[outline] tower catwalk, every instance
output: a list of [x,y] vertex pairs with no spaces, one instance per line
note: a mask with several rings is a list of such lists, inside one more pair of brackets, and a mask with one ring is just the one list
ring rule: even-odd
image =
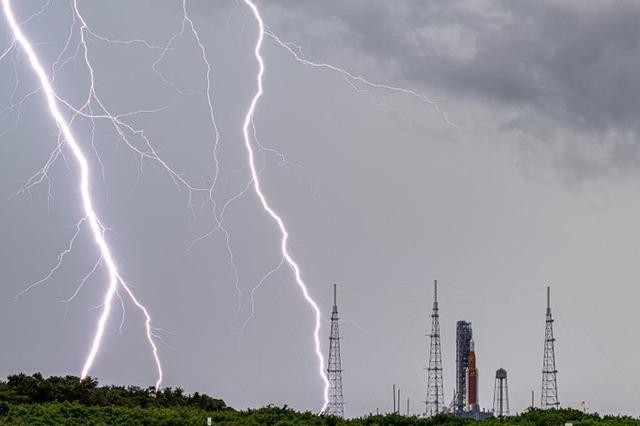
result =
[[327,370],[330,385],[329,392],[329,402],[326,411],[326,415],[344,417],[344,406],[342,380],[341,357],[340,350],[339,321],[337,305],[337,285],[334,283],[334,301],[331,318],[331,329],[329,341],[329,349],[328,366]]
[[547,298],[546,321],[544,348],[541,399],[541,409],[555,408],[559,407],[557,384],[557,372],[555,358],[555,340],[553,332],[553,321],[550,305],[550,287],[547,287]]
[[432,416],[441,412],[444,407],[444,400],[443,381],[441,348],[439,318],[439,311],[437,297],[437,279],[434,282],[434,291],[433,310],[431,315],[432,321],[432,325],[430,337],[430,347],[427,383],[426,410],[425,415]]

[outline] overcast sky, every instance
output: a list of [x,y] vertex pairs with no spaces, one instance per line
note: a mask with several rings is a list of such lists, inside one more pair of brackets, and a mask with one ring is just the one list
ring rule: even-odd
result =
[[[445,391],[447,402],[453,393],[455,321],[472,321],[479,369],[481,406],[491,408],[495,369],[507,369],[512,412],[526,409],[532,389],[540,397],[546,285],[552,285],[560,405],[575,408],[584,400],[591,411],[639,415],[640,344],[637,338],[640,193],[639,188],[640,4],[630,1],[548,1],[526,2],[488,1],[281,0],[258,3],[267,27],[307,60],[338,66],[377,83],[410,89],[437,103],[437,107],[412,95],[367,86],[332,70],[303,65],[269,36],[264,41],[265,92],[255,115],[256,136],[265,149],[258,157],[265,192],[289,225],[292,251],[324,315],[331,315],[331,283],[338,283],[346,412],[349,417],[391,408],[391,385],[398,384],[416,414],[424,411],[432,280],[439,279]],[[221,397],[235,409],[281,403],[300,409],[318,410],[323,400],[312,344],[313,317],[286,267],[269,276],[255,292],[255,313],[251,320],[251,290],[280,262],[279,233],[250,190],[230,203],[224,216],[237,273],[238,291],[224,232],[214,232],[215,222],[207,197],[178,185],[157,161],[139,158],[107,121],[76,118],[72,126],[91,162],[93,196],[121,272],[154,318],[166,384]],[[70,303],[65,303],[100,258],[87,229],[83,228],[56,273],[14,301],[15,295],[47,275],[74,235],[76,222],[83,216],[77,185],[78,171],[68,151],[58,158],[41,184],[12,197],[46,162],[57,143],[57,130],[45,107],[36,82],[22,52],[16,48],[0,60],[0,199],[8,201],[0,205],[0,375],[39,371],[47,375],[80,374],[95,327],[107,278],[100,266]],[[182,27],[181,1],[92,1],[79,1],[80,10],[94,34],[87,39],[99,98],[109,111],[146,135],[164,161],[194,186],[208,187],[214,175],[213,147],[215,140],[206,100],[206,65],[189,26],[163,54],[162,48]],[[220,174],[214,195],[219,208],[245,188],[250,179],[241,134],[244,115],[255,89],[257,66],[253,53],[257,23],[242,2],[227,0],[189,0],[186,4],[211,66],[211,96],[220,137]],[[67,1],[13,0],[15,11],[22,21],[42,11],[23,25],[48,71],[57,62],[54,86],[59,96],[79,108],[89,91],[88,71],[78,51],[79,25]],[[121,307],[117,302],[92,374],[103,383],[153,385],[155,373],[140,314],[125,298],[126,317],[120,333]],[[12,39],[3,19],[0,42],[3,47]],[[129,134],[133,147],[144,147],[140,134]],[[326,352],[329,332],[326,322],[321,332]]]

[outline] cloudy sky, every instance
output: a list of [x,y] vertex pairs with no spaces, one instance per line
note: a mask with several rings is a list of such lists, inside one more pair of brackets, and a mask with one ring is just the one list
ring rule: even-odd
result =
[[[282,1],[257,2],[268,29],[291,49],[265,37],[265,92],[254,117],[264,191],[290,227],[292,251],[314,298],[328,317],[332,282],[339,285],[346,413],[350,416],[391,409],[391,385],[398,384],[416,414],[424,410],[431,281],[439,279],[446,400],[453,392],[455,320],[472,321],[480,374],[480,404],[491,407],[494,371],[501,366],[508,371],[512,412],[526,409],[533,389],[539,399],[546,285],[552,286],[560,403],[575,408],[584,400],[591,411],[639,414],[640,343],[632,331],[637,321],[640,196],[639,188],[640,6],[635,2],[382,1]],[[256,86],[256,21],[242,1],[192,0],[185,3],[211,68],[209,93],[219,133],[219,176],[212,194],[229,236],[218,230],[208,194],[176,184],[164,165],[135,151],[146,151],[142,130],[164,163],[195,188],[210,188],[216,170],[213,153],[215,138],[207,100],[207,66],[179,1],[79,1],[98,99],[88,105],[97,116],[103,107],[131,127],[125,142],[108,120],[74,117],[73,131],[90,159],[93,197],[120,270],[153,317],[167,385],[208,393],[239,409],[277,403],[316,411],[322,404],[322,392],[312,346],[313,317],[286,267],[277,270],[254,291],[254,316],[250,296],[263,277],[280,263],[278,231],[251,191],[243,191],[250,179],[242,139],[242,121]],[[10,49],[0,62],[0,200],[0,342],[0,375],[39,371],[48,375],[80,374],[95,328],[107,279],[97,252],[88,229],[83,224],[71,250],[47,280],[21,295],[23,289],[47,276],[73,238],[83,213],[77,186],[78,170],[69,151],[64,149],[44,176],[38,174],[57,145],[58,134],[22,50]],[[67,1],[13,0],[15,11],[50,74],[59,97],[79,109],[90,94],[89,76],[80,45],[80,22]],[[91,373],[103,383],[153,385],[155,372],[140,312],[126,299],[115,303],[102,348]],[[292,53],[316,63],[331,64],[376,83],[409,89],[416,94],[370,86],[334,70],[301,64]],[[4,19],[0,28],[0,46],[9,46],[12,37]],[[328,327],[322,328],[323,350],[327,351]],[[87,277],[76,297],[65,303]]]

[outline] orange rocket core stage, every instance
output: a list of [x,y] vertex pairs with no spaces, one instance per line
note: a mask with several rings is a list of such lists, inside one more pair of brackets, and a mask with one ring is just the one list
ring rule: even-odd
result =
[[476,365],[476,359],[474,349],[474,343],[471,339],[470,347],[470,351],[467,359],[468,363],[467,372],[468,406],[468,410],[472,411],[477,407],[478,403],[478,371]]

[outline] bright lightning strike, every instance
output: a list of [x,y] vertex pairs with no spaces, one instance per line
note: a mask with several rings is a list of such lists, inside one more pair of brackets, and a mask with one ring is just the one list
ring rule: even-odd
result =
[[318,305],[311,296],[301,274],[300,268],[289,252],[288,245],[289,233],[281,216],[272,208],[262,190],[258,171],[256,166],[254,150],[251,139],[250,127],[252,127],[253,119],[258,103],[263,93],[263,78],[265,71],[265,67],[261,51],[265,33],[264,23],[257,7],[251,0],[244,0],[245,4],[250,8],[258,24],[258,35],[254,50],[254,55],[259,65],[259,69],[256,80],[257,88],[245,116],[242,130],[254,189],[264,210],[277,224],[282,236],[281,243],[282,255],[294,274],[296,283],[302,292],[305,299],[314,312],[315,322],[313,336],[315,347],[315,351],[318,361],[318,372],[324,384],[324,401],[321,411],[325,411],[328,404],[329,381],[324,369],[325,363],[320,344],[320,332],[322,316]]
[[[79,186],[85,219],[88,223],[102,259],[108,271],[109,281],[97,327],[89,352],[82,370],[81,378],[85,378],[93,365],[100,348],[105,328],[112,306],[113,298],[120,286],[125,291],[134,303],[143,313],[145,317],[146,337],[152,348],[158,374],[156,389],[160,386],[162,379],[162,369],[153,337],[151,318],[146,308],[140,303],[124,280],[120,276],[116,264],[104,235],[104,228],[94,208],[91,195],[89,163],[74,135],[69,124],[63,116],[58,105],[59,99],[50,82],[31,43],[23,33],[15,17],[9,0],[1,0],[5,17],[15,40],[26,54],[32,69],[39,82],[51,115],[66,143],[72,152],[80,170],[80,179]],[[77,3],[74,2],[75,11],[78,16]],[[85,48],[85,59],[88,61]]]
[[[105,266],[108,272],[109,282],[103,301],[96,309],[102,309],[96,331],[82,371],[82,378],[87,375],[97,356],[115,296],[119,298],[123,311],[120,330],[124,323],[124,303],[121,296],[124,291],[145,316],[146,337],[152,349],[158,373],[156,389],[161,385],[162,371],[155,340],[166,343],[157,332],[162,330],[151,326],[151,318],[147,310],[137,299],[119,273],[104,236],[105,229],[92,205],[89,163],[71,130],[75,117],[91,119],[91,145],[102,169],[103,181],[105,170],[94,144],[95,120],[105,120],[112,125],[122,141],[139,156],[139,174],[144,160],[151,160],[160,164],[178,188],[186,188],[189,194],[189,205],[192,209],[192,192],[204,193],[208,196],[216,226],[213,230],[193,241],[189,248],[199,241],[219,231],[224,233],[239,303],[238,311],[242,300],[238,274],[230,242],[230,235],[224,225],[224,217],[228,207],[253,187],[262,207],[280,229],[282,257],[279,264],[268,272],[250,292],[251,313],[243,325],[243,330],[254,314],[254,295],[264,282],[286,263],[293,273],[296,283],[316,317],[313,335],[320,377],[324,385],[324,411],[328,402],[328,384],[319,336],[322,317],[318,305],[311,296],[303,278],[299,266],[289,252],[289,233],[283,219],[271,206],[263,191],[260,176],[261,169],[256,166],[256,153],[270,153],[278,157],[282,163],[299,167],[308,175],[303,167],[289,161],[277,150],[261,145],[256,134],[254,115],[263,93],[263,79],[265,67],[261,51],[265,37],[269,37],[285,49],[300,63],[318,69],[326,69],[341,74],[353,89],[369,96],[372,102],[401,115],[399,111],[377,102],[372,93],[375,88],[413,97],[434,108],[448,125],[460,130],[440,107],[437,102],[414,90],[375,82],[328,63],[313,62],[304,58],[301,47],[283,41],[267,28],[255,3],[251,0],[243,0],[257,22],[259,32],[253,52],[259,68],[256,78],[257,89],[246,112],[242,128],[251,177],[235,196],[218,205],[215,195],[220,171],[219,153],[221,137],[216,121],[212,96],[212,68],[204,45],[188,13],[186,0],[182,0],[182,19],[179,31],[172,36],[164,46],[156,46],[144,40],[115,40],[95,33],[89,26],[80,12],[77,0],[70,0],[73,21],[64,48],[52,66],[50,76],[47,76],[31,44],[21,31],[21,26],[46,10],[52,4],[50,0],[35,14],[22,23],[17,23],[11,8],[10,0],[1,0],[7,20],[14,36],[0,53],[0,60],[15,53],[17,46],[24,50],[40,83],[39,87],[28,93],[19,101],[12,104],[0,112],[0,118],[19,109],[26,99],[38,93],[44,93],[51,114],[59,130],[58,143],[44,167],[33,175],[16,195],[26,192],[44,180],[49,184],[48,199],[52,199],[48,170],[60,156],[66,161],[61,148],[66,142],[80,167],[80,189],[84,213],[68,246],[59,256],[56,264],[44,278],[28,286],[19,296],[49,279],[58,270],[87,222],[99,250],[100,257],[94,267],[82,280],[70,298],[61,301],[68,305],[100,266]],[[206,73],[206,86],[202,92],[206,99],[212,133],[214,169],[212,181],[205,187],[193,186],[161,159],[145,134],[126,122],[125,118],[139,114],[161,111],[167,107],[130,112],[116,115],[111,113],[97,95],[93,67],[90,60],[87,42],[90,38],[110,44],[141,44],[149,49],[161,51],[152,68],[161,81],[172,87],[180,94],[186,94],[164,76],[157,68],[172,48],[173,42],[186,32],[191,33],[199,51]],[[52,86],[56,73],[68,62],[80,56],[90,76],[89,93],[84,103],[76,108],[57,95]],[[63,60],[63,56],[70,45],[76,27],[80,38],[74,54]],[[65,121],[59,107],[66,107],[73,115]],[[135,137],[141,140],[144,148],[139,148],[129,139]]]

